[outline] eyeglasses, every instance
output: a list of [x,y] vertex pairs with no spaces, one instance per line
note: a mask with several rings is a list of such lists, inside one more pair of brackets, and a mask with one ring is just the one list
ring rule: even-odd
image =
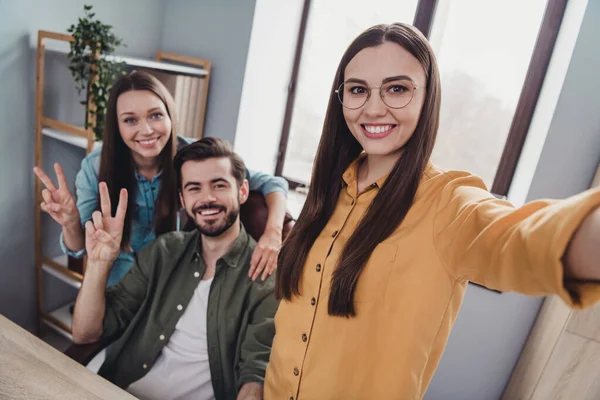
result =
[[347,81],[341,84],[339,88],[335,91],[341,104],[346,108],[353,110],[358,109],[365,105],[370,98],[372,89],[379,89],[379,93],[382,100],[388,107],[395,109],[399,109],[408,105],[414,96],[415,91],[425,86],[416,86],[411,80],[403,79],[398,79],[387,82],[380,86],[369,87],[363,83],[352,80]]

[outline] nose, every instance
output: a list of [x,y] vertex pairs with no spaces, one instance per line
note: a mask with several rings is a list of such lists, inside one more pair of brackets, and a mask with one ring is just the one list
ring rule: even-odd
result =
[[210,204],[216,202],[217,200],[216,196],[209,190],[203,190],[201,196],[200,200],[201,204]]
[[386,105],[383,101],[380,95],[379,90],[374,90],[374,88],[370,97],[364,106],[364,111],[368,116],[373,117],[380,117],[385,115],[389,111]]
[[151,135],[153,132],[154,134],[154,129],[152,127],[150,122],[146,120],[143,120],[140,127],[140,133],[144,134],[145,135]]

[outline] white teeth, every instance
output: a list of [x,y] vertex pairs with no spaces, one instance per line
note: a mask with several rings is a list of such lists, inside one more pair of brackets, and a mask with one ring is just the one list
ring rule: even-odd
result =
[[392,125],[380,126],[375,126],[365,125],[365,129],[370,133],[373,133],[377,134],[381,133],[386,132],[391,129],[392,129]]
[[140,141],[141,144],[148,145],[153,144],[157,140],[155,137],[154,139],[144,140]]
[[208,215],[212,215],[216,214],[221,210],[215,209],[209,209],[211,210],[207,210],[201,211],[201,215],[205,216]]

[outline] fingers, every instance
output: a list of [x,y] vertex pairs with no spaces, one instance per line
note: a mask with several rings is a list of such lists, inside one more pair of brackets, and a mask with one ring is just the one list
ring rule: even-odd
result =
[[48,190],[53,191],[57,190],[55,186],[51,180],[44,172],[42,169],[38,167],[34,167],[33,171],[34,171],[35,175],[39,178],[46,187]]
[[268,257],[268,252],[263,252],[263,253],[256,267],[256,269],[251,278],[252,280],[256,280],[261,274],[264,270],[267,265]]
[[111,202],[109,193],[107,185],[105,182],[100,182],[99,187],[100,200],[101,206],[101,210],[102,214],[106,217],[111,217],[112,215],[111,206]]
[[96,239],[102,243],[114,246],[115,240],[110,234],[103,230],[96,230],[94,234],[95,239]]
[[42,196],[45,202],[49,204],[52,203],[54,203],[50,190],[46,189],[43,189],[42,192]]
[[269,258],[266,266],[261,277],[263,281],[267,279],[275,270],[277,265],[277,254],[272,254]]
[[62,224],[61,219],[58,214],[60,210],[60,206],[53,204],[48,204],[44,202],[43,201],[40,205],[41,209],[45,212],[49,214],[54,220],[60,224]]
[[257,246],[255,249],[251,258],[250,268],[248,274],[249,277],[252,278],[256,270],[257,266],[259,262],[262,257],[263,250],[262,248]]
[[126,189],[121,189],[120,195],[115,218],[120,221],[124,221],[126,216],[128,199],[128,193]]
[[57,177],[58,185],[59,188],[63,188],[68,190],[68,185],[62,169],[62,168],[59,163],[55,163],[54,165],[54,169]]
[[92,219],[96,230],[102,230],[104,229],[103,222],[102,213],[98,212],[100,211],[95,211],[92,215]]
[[85,224],[85,231],[86,239],[86,243],[90,243],[90,239],[94,238],[94,237],[96,230],[92,221],[87,221]]

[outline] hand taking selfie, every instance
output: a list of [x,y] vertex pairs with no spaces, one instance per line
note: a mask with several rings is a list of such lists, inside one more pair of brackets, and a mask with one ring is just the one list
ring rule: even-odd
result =
[[44,184],[46,188],[41,192],[44,200],[41,204],[42,210],[49,214],[56,222],[63,226],[79,224],[79,214],[74,197],[69,190],[62,168],[59,163],[54,163],[54,169],[57,177],[58,189],[52,181],[41,168],[35,166],[34,172]]
[[104,181],[99,184],[101,211],[95,211],[92,215],[92,220],[85,223],[85,239],[86,249],[89,261],[99,261],[112,263],[119,256],[125,216],[127,209],[127,204],[128,198],[127,190],[121,189],[120,196],[115,216],[112,218],[111,203],[107,185]]

